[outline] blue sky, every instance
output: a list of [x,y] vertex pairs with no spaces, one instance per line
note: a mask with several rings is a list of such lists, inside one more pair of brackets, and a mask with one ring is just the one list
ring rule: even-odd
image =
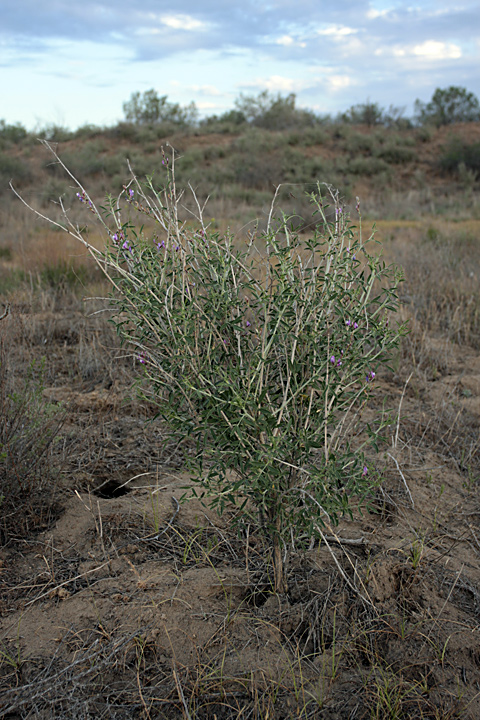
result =
[[89,123],[111,125],[123,118],[122,104],[134,92],[152,88],[172,101],[185,105],[194,100],[203,116],[229,110],[240,93],[257,95],[261,90],[297,95],[297,105],[332,114],[369,99],[383,106],[406,106],[406,115],[411,114],[416,97],[428,102],[437,87],[460,85],[480,96],[480,2],[434,0],[328,0],[114,0],[42,0],[0,0],[0,75],[3,98],[0,117],[10,123],[20,122],[30,129],[54,122],[73,128]]

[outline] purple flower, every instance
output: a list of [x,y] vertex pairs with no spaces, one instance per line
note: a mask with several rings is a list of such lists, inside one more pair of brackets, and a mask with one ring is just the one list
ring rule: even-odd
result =
[[129,196],[132,200],[134,196],[134,190],[130,188],[128,192],[129,192]]
[[246,327],[250,327],[251,325],[251,324],[247,319],[246,323]]
[[376,374],[372,371],[369,371],[366,376],[366,381],[367,383],[374,380]]
[[333,354],[330,358],[330,362],[334,365],[336,361],[335,358],[335,357]]
[[137,360],[142,364],[146,364],[146,355],[144,351],[143,351],[137,356]]
[[368,467],[365,465],[363,468],[362,476],[366,476],[368,473]]
[[347,321],[346,319],[346,323],[345,321],[346,326],[350,326],[351,325],[351,321],[349,318]]
[[358,328],[358,323],[356,322],[353,323],[353,328],[356,329]]

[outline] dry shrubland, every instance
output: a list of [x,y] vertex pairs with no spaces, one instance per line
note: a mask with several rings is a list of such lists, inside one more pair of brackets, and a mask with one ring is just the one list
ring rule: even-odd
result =
[[[134,386],[137,362],[120,344],[110,319],[106,280],[84,250],[39,222],[3,186],[0,216],[0,295],[11,311],[0,323],[0,619],[0,715],[11,718],[272,718],[472,720],[480,715],[480,511],[478,489],[480,474],[480,210],[478,177],[458,165],[448,168],[445,160],[461,146],[480,142],[479,123],[428,131],[357,127],[317,128],[303,132],[262,130],[161,137],[149,128],[65,139],[59,153],[99,199],[107,187],[119,192],[127,176],[125,157],[139,174],[154,172],[161,163],[161,145],[168,141],[179,151],[180,182],[190,181],[210,199],[211,225],[223,232],[229,225],[241,243],[250,229],[265,223],[273,184],[285,183],[287,210],[303,217],[303,233],[312,221],[302,190],[317,179],[338,185],[353,210],[359,196],[364,230],[375,224],[384,255],[404,268],[400,315],[411,326],[390,369],[376,379],[374,405],[393,409],[392,422],[385,444],[374,461],[382,481],[370,497],[369,510],[325,531],[325,541],[292,554],[287,597],[272,592],[272,563],[257,527],[240,537],[232,530],[233,510],[221,518],[198,502],[178,503],[189,480],[185,467],[194,446],[175,442],[155,416],[155,407],[139,399]],[[60,218],[59,194],[81,225],[91,221],[74,202],[75,191],[55,167],[47,167],[43,147],[26,143],[3,149],[0,177],[12,177],[30,203]],[[99,231],[92,225],[87,237],[100,244]]]

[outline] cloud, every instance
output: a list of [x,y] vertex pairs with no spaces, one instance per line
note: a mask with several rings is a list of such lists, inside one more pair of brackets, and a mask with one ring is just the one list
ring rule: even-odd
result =
[[329,87],[332,91],[339,91],[351,86],[353,82],[351,77],[347,75],[333,75],[327,79],[327,83]]
[[160,22],[166,26],[177,30],[192,31],[205,30],[208,28],[208,24],[189,15],[183,14],[176,15],[164,15],[160,17]]
[[190,89],[197,93],[201,95],[218,96],[222,95],[221,91],[216,87],[212,85],[191,85],[186,89]]
[[422,59],[428,61],[455,60],[462,58],[463,54],[459,45],[452,43],[430,40],[414,45],[395,45],[392,47],[377,47],[374,52],[375,56],[392,56],[398,59]]
[[261,88],[270,92],[291,93],[297,88],[298,90],[298,84],[294,79],[277,75],[273,75],[268,78],[258,78],[250,83],[240,86],[246,88]]
[[284,35],[273,41],[278,45],[286,47],[293,47],[297,46],[301,48],[305,48],[307,44],[302,41],[296,40],[290,35]]
[[376,19],[380,17],[383,18],[387,17],[391,10],[390,8],[381,10],[378,10],[374,8],[369,8],[366,14],[367,18],[371,20],[372,20]]
[[358,32],[358,30],[350,27],[344,26],[332,25],[325,28],[320,29],[316,30],[318,35],[332,36],[337,41],[342,39],[346,36],[354,34]]
[[458,59],[463,55],[460,47],[453,43],[448,43],[432,40],[428,40],[421,44],[414,46],[412,50],[413,54],[419,57],[425,58],[429,60]]

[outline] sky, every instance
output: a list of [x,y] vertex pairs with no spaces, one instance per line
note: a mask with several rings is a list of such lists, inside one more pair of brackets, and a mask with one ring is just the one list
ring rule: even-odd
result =
[[435,89],[455,85],[466,88],[480,98],[480,0],[410,0],[171,0],[0,0],[0,78],[2,90],[0,117],[8,123],[20,122],[30,131],[53,123],[74,129],[85,124],[112,125],[125,118],[122,107],[134,91],[156,90],[158,94],[184,106],[195,101],[201,116],[219,114],[233,107],[238,95],[256,95],[264,90],[283,95],[295,93],[297,107],[305,107],[321,114],[337,114],[358,103],[373,101],[384,107],[405,107],[405,115],[412,116],[415,98],[428,103]]

